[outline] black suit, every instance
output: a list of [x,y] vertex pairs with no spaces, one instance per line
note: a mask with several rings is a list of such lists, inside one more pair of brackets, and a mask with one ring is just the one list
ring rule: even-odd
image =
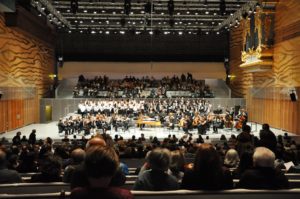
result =
[[280,171],[275,170],[274,168],[266,167],[254,167],[256,168],[245,171],[241,177],[239,182],[238,187],[242,188],[251,189],[285,189],[289,188],[289,184],[288,180],[284,174]]

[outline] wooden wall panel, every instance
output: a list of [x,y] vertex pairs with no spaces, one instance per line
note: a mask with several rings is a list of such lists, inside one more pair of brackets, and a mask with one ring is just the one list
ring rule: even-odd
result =
[[36,87],[38,91],[38,95],[41,96],[48,91],[50,85],[52,82],[48,75],[54,72],[55,61],[53,47],[49,46],[39,41],[29,37],[16,30],[6,27],[4,21],[3,16],[0,15],[0,49],[1,53],[0,60],[0,86],[17,87]]
[[5,100],[0,100],[0,133],[3,132],[5,132],[7,129],[7,120],[8,122],[7,116],[8,118],[7,109],[7,101]]
[[47,92],[52,82],[48,75],[54,73],[55,60],[54,47],[34,38],[15,28],[8,28],[5,24],[4,18],[0,13],[0,90],[3,91],[3,95],[0,101],[0,132],[11,130],[33,123],[39,122],[39,99]]
[[[231,30],[230,37],[230,66],[231,74],[237,76],[231,82],[231,87],[235,96],[242,96],[246,98],[249,115],[249,119],[254,122],[263,123],[267,122],[274,127],[296,133],[300,135],[300,106],[299,98],[297,102],[291,102],[289,98],[289,90],[296,87],[298,96],[300,96],[300,11],[300,0],[280,0],[276,7],[275,20],[275,38],[273,64],[273,71],[266,73],[248,73],[239,67],[241,63],[242,39],[243,26]],[[255,88],[261,94],[258,96],[250,89]],[[273,88],[273,93],[267,93]]]

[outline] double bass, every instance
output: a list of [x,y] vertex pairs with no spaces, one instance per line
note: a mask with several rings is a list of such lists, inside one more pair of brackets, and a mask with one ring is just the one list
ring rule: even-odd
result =
[[238,130],[242,129],[244,121],[246,120],[246,117],[243,115],[241,115],[238,119],[237,123],[235,124],[235,128]]

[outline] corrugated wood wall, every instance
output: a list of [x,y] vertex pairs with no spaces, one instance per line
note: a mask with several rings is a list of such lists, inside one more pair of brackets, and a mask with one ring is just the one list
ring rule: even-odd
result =
[[16,28],[8,28],[5,24],[4,18],[0,13],[0,90],[4,92],[2,98],[0,101],[0,132],[13,129],[24,126],[28,124],[38,122],[39,120],[39,99],[43,94],[47,92],[52,82],[48,75],[54,72],[54,48],[28,35],[23,33]]
[[[300,97],[300,19],[300,0],[280,0],[276,7],[275,22],[275,38],[273,71],[266,73],[249,73],[240,68],[241,60],[243,25],[235,29],[232,29],[230,37],[230,61],[231,73],[237,77],[231,80],[231,87],[235,96],[246,97],[250,120],[260,123],[268,123],[272,126],[299,134],[300,136],[300,101],[292,102],[289,98],[288,88],[292,88],[294,87],[298,90],[297,93]],[[249,90],[252,88],[260,88],[267,92],[268,88],[283,88],[281,89],[275,89],[279,93],[274,93],[271,97],[269,94],[265,94],[264,98],[254,96],[256,95]],[[284,88],[287,88],[285,93],[281,93]]]

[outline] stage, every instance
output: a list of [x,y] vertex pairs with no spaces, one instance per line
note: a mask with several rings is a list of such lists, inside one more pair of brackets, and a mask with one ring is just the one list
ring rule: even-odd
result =
[[[124,131],[120,128],[117,132],[113,129],[106,132],[113,137],[117,134],[121,136],[125,139],[131,138],[134,134],[138,138],[143,133],[147,139],[152,136],[152,137],[156,137],[160,140],[164,139],[169,135],[174,135],[178,138],[183,137],[184,133],[182,129],[175,128],[174,130],[170,130],[165,127],[164,128],[160,127],[147,127],[142,130],[137,127],[130,127],[128,131]],[[51,137],[55,141],[61,140],[64,136],[64,133],[59,135],[58,130],[57,122],[49,122],[51,123],[39,124],[33,124],[1,134],[0,139],[3,137],[7,138],[10,142],[15,135],[19,130],[22,134],[21,136],[25,135],[28,139],[30,133],[31,133],[32,129],[36,129],[37,133],[37,139],[44,139],[47,137]],[[204,140],[207,135],[212,140],[220,139],[220,137],[223,133],[228,139],[232,134],[238,135],[241,131],[226,129],[219,129],[218,133],[213,133],[212,128],[210,128],[206,135],[202,135]],[[297,142],[300,143],[300,136],[278,129],[270,128],[275,134],[276,136],[280,135],[284,135],[284,133],[288,133],[290,136],[294,137]],[[252,129],[252,134],[259,137],[259,131],[261,128],[261,124],[251,123],[249,121],[248,125],[250,125]],[[189,132],[193,134],[193,138],[197,138],[198,134],[196,129]],[[77,138],[79,138],[83,135],[83,131],[81,134],[77,135]],[[73,137],[73,135],[68,136],[71,140]],[[85,138],[88,138],[92,135],[89,135]],[[99,132],[102,133],[101,129]]]

